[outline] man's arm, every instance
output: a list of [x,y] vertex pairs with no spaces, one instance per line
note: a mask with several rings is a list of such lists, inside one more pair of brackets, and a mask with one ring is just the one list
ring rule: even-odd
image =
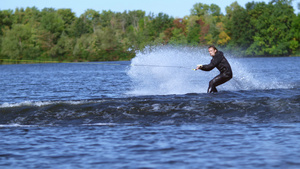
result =
[[216,53],[216,54],[211,61],[210,64],[206,65],[203,65],[200,69],[205,71],[209,71],[215,68],[222,60],[223,53],[219,51],[219,52]]

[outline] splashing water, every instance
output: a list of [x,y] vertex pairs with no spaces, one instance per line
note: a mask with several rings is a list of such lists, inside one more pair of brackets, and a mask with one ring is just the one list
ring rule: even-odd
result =
[[[149,49],[142,53],[138,53],[136,57],[132,59],[132,65],[127,72],[133,83],[133,89],[127,94],[140,95],[162,95],[175,94],[198,93],[206,93],[209,81],[214,77],[220,73],[216,68],[209,72],[199,71],[192,71],[199,64],[206,64],[210,63],[211,58],[206,48],[190,47],[182,47],[160,46],[149,50]],[[284,88],[287,86],[280,85],[276,79],[263,79],[263,77],[255,77],[255,65],[247,63],[241,58],[233,58],[228,54],[224,53],[232,68],[234,77],[229,82],[217,87],[221,90],[229,90],[233,91],[238,90],[259,90],[279,88]]]

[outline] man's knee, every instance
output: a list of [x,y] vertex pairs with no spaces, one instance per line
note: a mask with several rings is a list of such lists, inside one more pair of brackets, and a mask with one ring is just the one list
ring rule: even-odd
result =
[[212,79],[209,83],[209,85],[210,87],[214,87],[215,85],[215,79]]

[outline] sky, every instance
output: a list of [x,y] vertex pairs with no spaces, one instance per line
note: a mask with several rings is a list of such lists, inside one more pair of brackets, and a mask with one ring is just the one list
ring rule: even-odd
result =
[[[190,15],[190,11],[195,3],[201,3],[210,5],[212,2],[220,7],[223,14],[226,14],[225,8],[231,4],[236,1],[243,7],[245,7],[245,4],[252,1],[259,2],[269,2],[272,0],[213,0],[215,1],[209,0],[145,0],[147,1],[139,0],[1,0],[0,10],[5,10],[10,9],[15,10],[15,8],[21,8],[32,7],[34,6],[41,10],[46,7],[58,9],[63,8],[70,8],[78,17],[82,14],[88,9],[93,9],[100,12],[103,10],[110,10],[114,12],[120,12],[136,10],[142,10],[146,12],[146,15],[151,12],[157,14],[161,12],[167,14],[176,18],[182,18],[187,15]],[[300,1],[300,0],[293,0],[292,4],[296,14],[300,12],[297,5]]]

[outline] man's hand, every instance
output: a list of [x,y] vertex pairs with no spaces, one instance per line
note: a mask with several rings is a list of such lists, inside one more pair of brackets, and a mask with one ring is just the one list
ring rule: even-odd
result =
[[204,66],[202,65],[197,65],[196,71],[197,70],[198,70],[202,68]]

